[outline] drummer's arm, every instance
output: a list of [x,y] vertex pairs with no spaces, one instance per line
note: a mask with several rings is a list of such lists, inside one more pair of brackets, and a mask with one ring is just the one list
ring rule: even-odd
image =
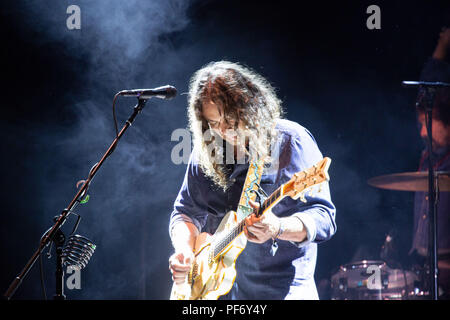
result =
[[443,269],[450,269],[450,261],[448,260],[441,260],[439,261],[438,262],[438,268]]
[[441,31],[439,39],[436,47],[434,52],[433,53],[433,57],[434,59],[444,61],[447,57],[448,52],[450,47],[450,28],[446,28]]

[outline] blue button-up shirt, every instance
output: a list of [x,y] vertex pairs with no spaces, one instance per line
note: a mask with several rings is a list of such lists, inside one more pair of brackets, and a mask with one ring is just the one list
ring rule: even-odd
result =
[[[307,239],[301,243],[278,240],[278,249],[274,257],[270,251],[273,242],[270,240],[262,244],[247,242],[247,246],[238,258],[236,264],[237,275],[234,287],[227,297],[234,299],[317,299],[318,295],[314,281],[314,273],[317,255],[317,244],[331,238],[336,231],[335,215],[337,211],[331,200],[328,183],[324,183],[320,192],[306,193],[306,203],[287,197],[272,209],[273,213],[280,217],[295,215],[303,222],[307,232]],[[190,158],[184,180],[175,203],[170,219],[170,229],[181,221],[190,222],[196,225],[199,230],[213,233],[228,210],[236,210],[248,168],[248,164],[236,164],[231,166],[229,180],[231,185],[225,192],[204,175],[198,163],[195,147]],[[290,180],[294,173],[307,169],[320,161],[323,157],[311,133],[299,124],[284,119],[278,121],[276,127],[278,138],[272,149],[272,158],[278,159],[277,166],[264,169],[260,185],[269,195],[281,185]]]

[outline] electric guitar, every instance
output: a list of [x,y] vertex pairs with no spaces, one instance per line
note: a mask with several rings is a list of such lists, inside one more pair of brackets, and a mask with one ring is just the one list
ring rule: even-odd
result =
[[[203,233],[199,234],[195,240],[194,249],[194,261],[184,283],[173,285],[170,300],[215,300],[229,292],[233,285],[236,275],[235,263],[238,257],[245,248],[247,239],[243,231],[245,224],[245,217],[253,213],[253,209],[239,206],[237,210],[246,216],[241,217],[234,211],[228,212],[222,220],[214,235]],[[326,157],[309,169],[295,173],[289,181],[278,188],[265,200],[256,214],[260,216],[280,202],[286,196],[306,202],[305,195],[308,190],[312,196],[312,187],[319,185],[319,193],[321,189],[321,183],[329,180],[328,169],[331,162],[330,158]]]

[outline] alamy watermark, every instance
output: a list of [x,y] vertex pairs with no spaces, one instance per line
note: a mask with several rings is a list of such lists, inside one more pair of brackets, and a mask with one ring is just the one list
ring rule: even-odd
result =
[[[66,18],[66,25],[69,30],[77,30],[81,29],[81,8],[77,5],[69,5],[66,10],[66,14],[70,15]],[[377,5],[371,5],[366,8],[366,13],[371,15],[366,19],[366,27],[370,30],[378,29],[377,30],[381,29],[381,8]]]
[[367,18],[366,23],[366,25],[369,30],[380,29],[381,29],[381,10],[379,6],[375,5],[369,5],[371,6],[367,7],[366,13],[371,15]]
[[66,280],[66,285],[67,289],[71,290],[75,289],[80,290],[81,288],[81,269],[74,266],[67,266],[66,273],[67,274],[69,275]]
[[69,15],[66,20],[66,27],[70,30],[74,30],[74,29],[78,30],[81,29],[81,10],[79,6],[75,5],[71,5],[67,7],[66,12]]
[[370,265],[369,267],[368,265],[366,272],[368,274],[372,274],[368,277],[367,282],[367,288],[371,290],[379,290],[382,288],[381,269],[378,265]]

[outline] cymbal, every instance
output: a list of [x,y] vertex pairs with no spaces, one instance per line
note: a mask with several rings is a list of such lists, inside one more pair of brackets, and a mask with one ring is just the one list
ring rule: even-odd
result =
[[[384,175],[372,178],[367,181],[369,185],[379,188],[383,189],[403,191],[428,191],[428,171],[424,172],[409,172]],[[439,184],[438,191],[450,191],[450,171],[436,171],[435,174]]]

